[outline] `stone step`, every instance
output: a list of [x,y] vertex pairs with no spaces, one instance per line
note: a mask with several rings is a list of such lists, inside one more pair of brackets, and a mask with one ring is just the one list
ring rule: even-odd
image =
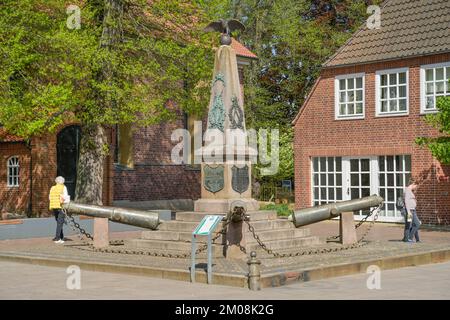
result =
[[[263,230],[257,232],[261,239],[266,241],[275,240],[286,239],[310,236],[310,228],[301,228],[297,229],[287,228],[282,229],[272,230]],[[192,232],[186,232],[168,231],[158,230],[152,231],[143,231],[141,235],[141,239],[152,240],[177,241],[191,241],[192,237]],[[256,241],[248,230],[246,230],[246,236],[249,242],[254,242]],[[207,236],[198,236],[196,241],[205,243],[207,240]],[[216,240],[216,243],[222,243],[222,236]],[[218,233],[213,233],[213,237]]]
[[[124,241],[125,245],[132,248],[143,249],[150,251],[159,250],[163,250],[164,252],[173,251],[177,251],[183,253],[187,253],[191,251],[191,242],[171,241],[156,240],[134,239],[129,239]],[[212,252],[214,256],[223,255],[224,246],[219,244],[212,244]]]
[[[176,212],[176,220],[179,221],[200,222],[203,218],[203,217],[207,215],[211,215],[212,213],[187,212],[186,212]],[[250,216],[250,221],[269,220],[273,220],[277,219],[277,215],[276,211],[269,211],[261,210],[259,211],[253,211],[246,214]],[[226,216],[226,213],[214,213],[214,215],[219,215]]]
[[[285,229],[267,230],[257,231],[256,233],[262,241],[272,241],[288,239],[294,239],[306,237],[311,237],[310,228],[299,228],[297,229]],[[247,230],[246,235],[248,243],[256,242],[256,240],[251,233]]]
[[[321,240],[315,236],[305,237],[293,239],[278,240],[272,241],[263,241],[267,248],[274,250],[284,249],[295,248],[300,250],[302,247],[307,248],[305,247],[321,244]],[[249,243],[247,246],[247,251],[252,251],[257,250],[261,248],[258,243]]]
[[[252,226],[254,226],[255,230],[266,230],[285,229],[283,228],[290,229],[295,229],[294,224],[286,219],[278,219],[274,220],[266,220],[256,221],[250,222]],[[166,231],[190,232],[194,231],[198,224],[197,222],[183,221],[168,221],[160,224],[157,230]],[[219,223],[216,230],[221,230],[223,223]]]

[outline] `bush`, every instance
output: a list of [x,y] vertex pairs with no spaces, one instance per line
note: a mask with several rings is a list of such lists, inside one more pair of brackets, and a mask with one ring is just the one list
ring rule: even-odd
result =
[[279,216],[288,216],[293,213],[293,210],[290,209],[288,204],[269,204],[262,207],[261,206],[261,210],[275,210]]

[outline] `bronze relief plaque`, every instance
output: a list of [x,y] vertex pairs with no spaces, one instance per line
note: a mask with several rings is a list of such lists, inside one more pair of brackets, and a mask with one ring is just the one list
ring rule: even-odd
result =
[[223,165],[219,165],[216,167],[212,167],[208,165],[205,165],[203,169],[204,177],[204,188],[208,191],[214,193],[218,192],[224,188],[224,167]]
[[232,189],[240,194],[244,192],[248,189],[249,185],[249,169],[248,165],[243,166],[245,167],[239,168],[234,165],[232,168]]

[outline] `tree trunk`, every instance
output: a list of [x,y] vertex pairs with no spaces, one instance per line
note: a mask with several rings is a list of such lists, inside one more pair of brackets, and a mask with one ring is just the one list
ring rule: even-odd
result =
[[107,146],[107,138],[105,129],[100,125],[84,125],[82,128],[82,134],[80,146],[80,154],[77,172],[76,201],[83,203],[90,204],[102,205],[103,184],[105,159],[107,154],[106,150]]

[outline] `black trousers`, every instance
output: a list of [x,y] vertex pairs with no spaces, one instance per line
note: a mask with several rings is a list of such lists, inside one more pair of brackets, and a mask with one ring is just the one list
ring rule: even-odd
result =
[[54,214],[57,225],[56,228],[56,232],[55,239],[58,240],[63,240],[64,238],[63,232],[63,228],[65,217],[64,213],[63,213],[62,209],[53,209],[53,214]]

